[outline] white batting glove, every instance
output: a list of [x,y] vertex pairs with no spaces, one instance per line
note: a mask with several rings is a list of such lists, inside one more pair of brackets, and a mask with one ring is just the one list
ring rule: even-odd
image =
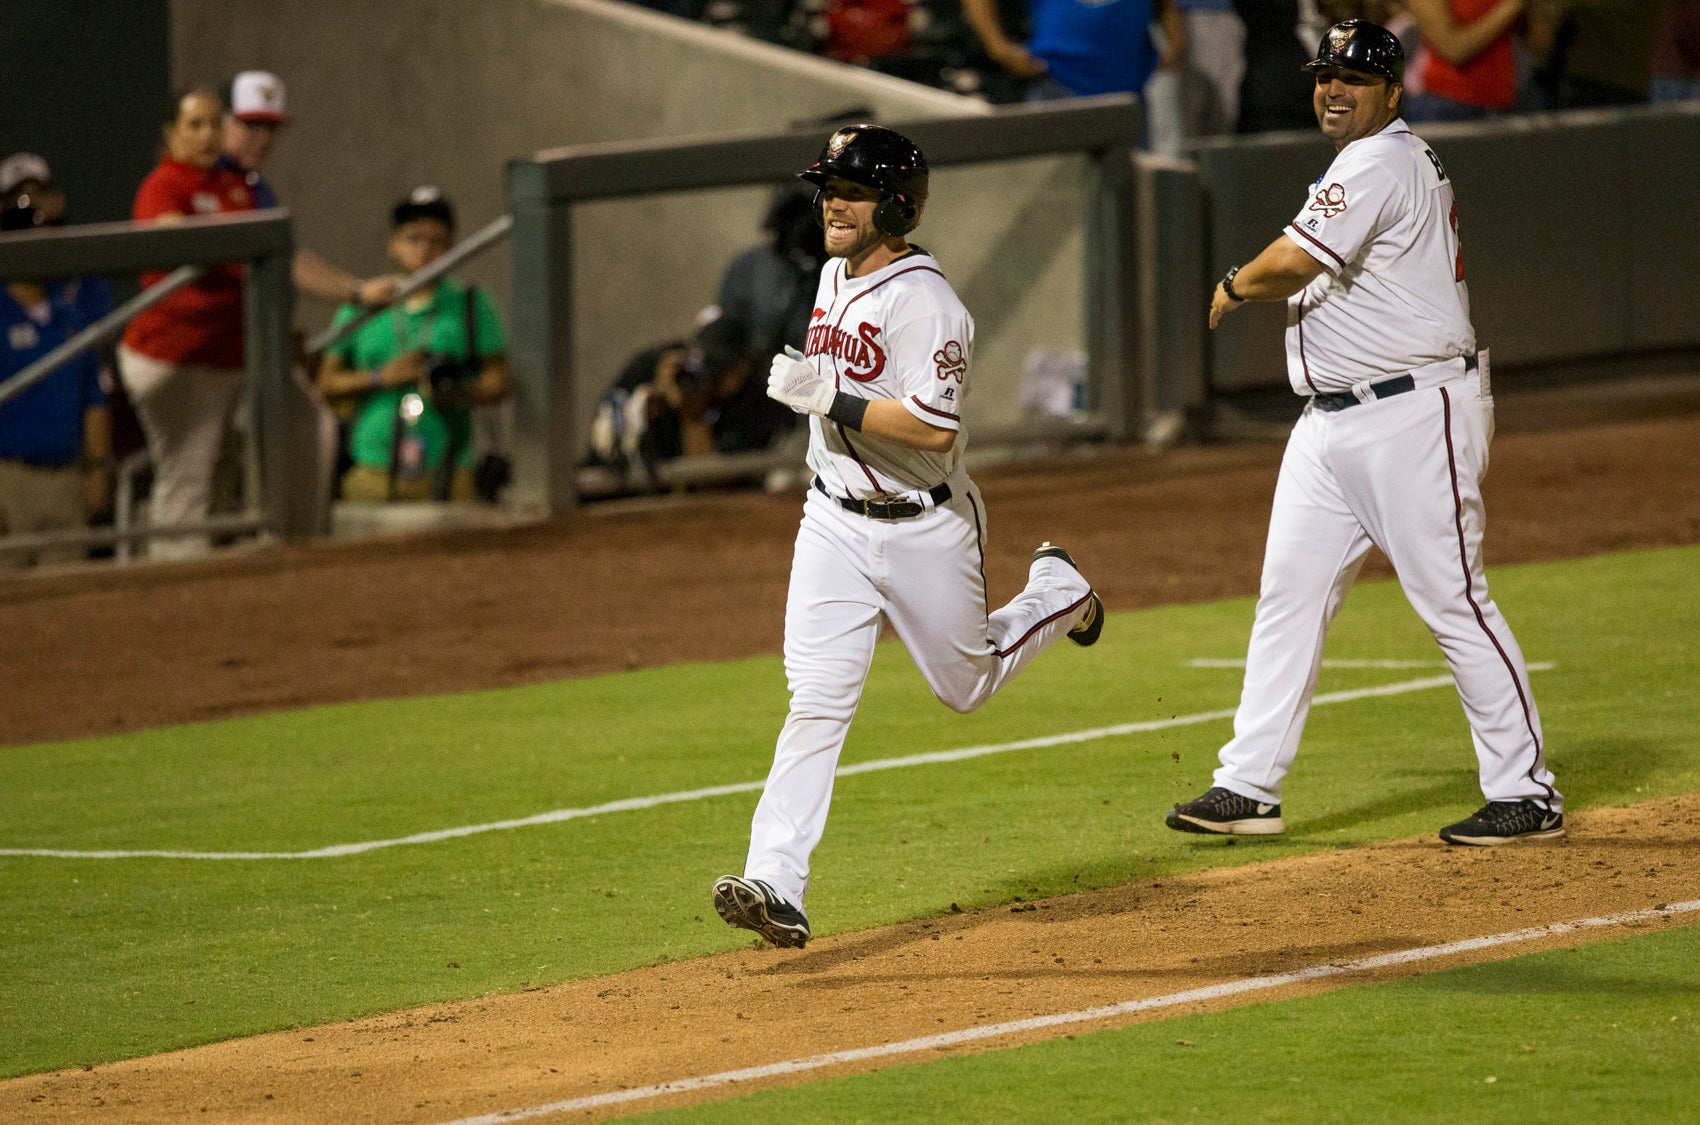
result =
[[790,407],[794,412],[826,415],[831,407],[836,393],[834,387],[820,376],[796,349],[787,346],[782,354],[775,354],[771,364],[766,393],[771,398]]

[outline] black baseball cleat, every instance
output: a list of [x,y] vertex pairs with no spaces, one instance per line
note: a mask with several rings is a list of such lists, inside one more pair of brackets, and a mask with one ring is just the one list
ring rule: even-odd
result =
[[[1089,591],[1087,613],[1082,622],[1069,631],[1067,638],[1081,647],[1087,647],[1097,642],[1101,634],[1104,620],[1104,611],[1101,601],[1095,591]],[[1058,558],[1079,572],[1079,568],[1066,550],[1047,541],[1034,551],[1033,561],[1048,557]]]
[[1490,802],[1471,816],[1441,829],[1439,835],[1447,844],[1491,846],[1532,840],[1554,839],[1565,836],[1562,813],[1545,810],[1530,799],[1513,802]]
[[753,931],[777,946],[785,948],[802,948],[811,936],[808,921],[800,910],[783,899],[765,882],[726,875],[716,880],[713,887],[713,900],[716,911],[728,925]]
[[1284,831],[1280,805],[1263,803],[1220,787],[1212,787],[1203,795],[1193,800],[1175,805],[1164,821],[1169,828],[1186,832],[1231,835],[1276,835]]

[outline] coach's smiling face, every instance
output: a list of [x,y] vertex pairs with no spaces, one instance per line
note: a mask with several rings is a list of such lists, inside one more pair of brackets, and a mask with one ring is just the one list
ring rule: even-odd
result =
[[1397,116],[1402,86],[1375,75],[1333,67],[1323,67],[1315,70],[1314,110],[1322,131],[1335,145],[1337,152],[1353,141],[1380,131]]

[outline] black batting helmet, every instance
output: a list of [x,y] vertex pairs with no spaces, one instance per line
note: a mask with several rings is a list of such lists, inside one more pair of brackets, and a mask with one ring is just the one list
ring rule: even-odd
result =
[[1323,35],[1316,57],[1303,68],[1312,71],[1327,67],[1377,75],[1391,82],[1402,82],[1405,66],[1405,53],[1399,38],[1380,25],[1361,19],[1348,19],[1334,25]]
[[889,235],[904,236],[916,227],[928,190],[928,166],[922,153],[914,143],[892,129],[870,124],[854,124],[838,129],[827,141],[816,161],[797,176],[817,186],[814,204],[815,219],[823,221],[820,190],[830,178],[838,178],[878,189],[882,197],[873,217],[876,228]]

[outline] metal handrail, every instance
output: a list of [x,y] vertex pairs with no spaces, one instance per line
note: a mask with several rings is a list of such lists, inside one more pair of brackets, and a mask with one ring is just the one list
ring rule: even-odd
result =
[[266,530],[270,524],[266,516],[254,514],[235,514],[223,516],[210,516],[204,520],[173,524],[151,524],[122,528],[116,526],[0,535],[0,556],[60,546],[103,546],[129,543],[141,539],[184,537],[194,535],[223,535]]
[[179,289],[201,277],[205,271],[203,267],[182,266],[99,320],[0,384],[0,406],[21,394],[79,354],[121,334],[128,321]]
[[317,356],[346,339],[394,304],[434,283],[461,263],[483,251],[509,234],[513,224],[512,216],[504,214],[447,251],[442,256],[405,279],[391,305],[367,307],[349,321],[327,329],[308,343],[307,350],[310,356]]

